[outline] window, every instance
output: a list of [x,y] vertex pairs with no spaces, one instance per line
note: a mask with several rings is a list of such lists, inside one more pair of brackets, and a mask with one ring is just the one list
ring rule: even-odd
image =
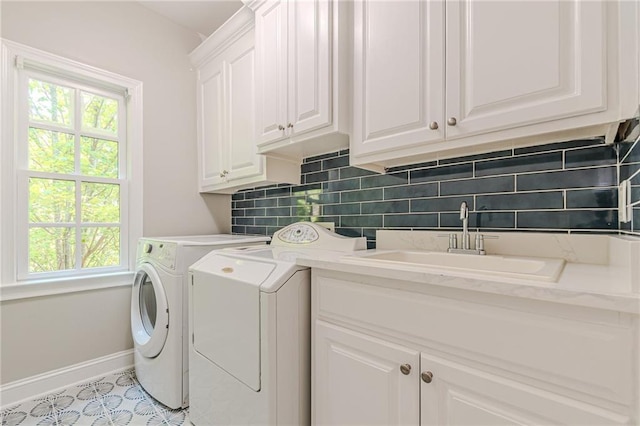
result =
[[19,265],[19,276],[25,277],[62,271],[80,272],[94,268],[119,267],[126,263],[121,246],[123,228],[120,218],[126,216],[126,203],[122,202],[123,189],[126,185],[126,169],[119,164],[126,164],[126,120],[124,96],[29,70],[23,70],[19,95],[27,97],[26,110],[18,112],[23,132],[19,131],[18,152],[25,168],[19,171],[25,176],[19,180],[18,196],[29,212],[18,219],[28,221],[18,229],[26,229],[26,257],[23,265]]
[[[2,167],[13,171],[10,181],[2,183],[2,237],[3,269],[11,268],[12,274],[2,273],[2,283],[71,277],[86,277],[132,270],[135,242],[140,235],[141,207],[140,193],[141,113],[139,96],[141,83],[7,41],[3,41],[3,58],[15,59],[15,67],[3,67],[9,70],[3,86],[3,119],[15,123],[12,131],[3,133]],[[8,259],[12,247],[16,253],[10,265]],[[16,201],[13,209],[5,209],[12,199]],[[15,157],[15,163],[10,164],[7,160]]]

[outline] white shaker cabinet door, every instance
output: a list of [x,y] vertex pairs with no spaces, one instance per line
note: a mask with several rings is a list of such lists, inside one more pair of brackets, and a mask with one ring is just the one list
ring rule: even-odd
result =
[[536,386],[518,382],[435,356],[423,353],[421,357],[421,375],[428,374],[427,381],[421,380],[421,426],[480,425],[492,426],[497,425],[597,425],[628,424],[629,418],[592,405],[543,390]]
[[477,1],[461,0],[446,2],[446,134],[448,139],[506,129],[605,110],[607,106],[606,91],[606,2],[557,0],[541,1]]
[[[419,421],[419,355],[417,351],[326,323],[318,320],[315,324],[314,381],[313,392],[315,405],[314,410],[316,418],[312,420],[312,424],[325,425],[417,425]],[[400,371],[401,366],[407,374]]]
[[287,112],[286,108],[287,98],[287,7],[286,1],[278,0],[269,0],[257,10],[255,16],[257,76],[256,87],[257,92],[256,97],[257,106],[256,111],[257,138],[256,143],[259,145],[286,137],[285,127],[287,123]]
[[226,166],[223,152],[225,119],[224,78],[223,72],[224,68],[223,58],[219,57],[202,66],[199,71],[197,88],[199,145],[198,143],[198,163],[199,183],[201,188],[218,184],[223,182],[223,171]]
[[255,52],[253,38],[253,34],[249,33],[227,50],[226,63],[226,72],[228,92],[227,101],[228,126],[227,135],[227,147],[225,151],[229,167],[227,179],[232,180],[259,175],[263,172],[264,157],[257,154],[257,148],[255,144],[254,126],[255,96]]
[[288,84],[288,111],[289,119],[286,125],[289,136],[331,124],[331,45],[331,7],[338,7],[328,0],[307,0],[288,2],[288,26],[289,34],[288,53],[289,61]]
[[394,150],[442,140],[445,126],[442,121],[444,108],[444,3],[440,1],[365,1],[354,2],[354,22],[353,139],[351,150],[355,156]]

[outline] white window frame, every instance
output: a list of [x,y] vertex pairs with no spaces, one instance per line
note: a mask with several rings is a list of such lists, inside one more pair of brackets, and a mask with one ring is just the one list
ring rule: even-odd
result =
[[[7,300],[125,285],[131,285],[134,273],[136,244],[142,233],[142,83],[138,81],[1,38],[0,70],[2,77],[2,84],[0,88],[0,126],[2,130],[0,150],[0,300]],[[25,102],[17,94],[30,72],[35,76],[38,72],[59,76],[61,84],[66,80],[86,83],[90,92],[94,92],[93,87],[105,88],[104,94],[116,91],[122,93],[126,104],[126,152],[120,152],[121,159],[126,156],[126,163],[120,162],[120,177],[127,176],[121,187],[121,214],[120,223],[124,237],[121,241],[121,266],[116,268],[99,268],[76,271],[64,271],[41,275],[36,279],[23,274],[27,260],[28,210],[23,197],[18,196],[19,185],[24,186],[28,176],[22,169],[25,165],[24,149],[20,149],[18,144],[24,139],[27,123],[19,121],[20,115],[18,102]],[[49,78],[43,80],[55,82]]]

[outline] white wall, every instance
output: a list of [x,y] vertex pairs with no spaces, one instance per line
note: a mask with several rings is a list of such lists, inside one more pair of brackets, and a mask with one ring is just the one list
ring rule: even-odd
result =
[[1,308],[2,328],[2,345],[0,355],[0,375],[2,384],[129,349],[133,346],[129,327],[131,291],[129,287],[112,288],[52,296],[23,299],[2,302]]
[[142,81],[144,96],[144,235],[149,236],[226,232],[230,231],[230,197],[222,195],[201,196],[197,191],[196,158],[196,125],[195,76],[188,59],[188,53],[200,43],[199,35],[172,23],[165,18],[134,2],[60,2],[2,1],[2,37]]
[[[223,195],[201,195],[197,192],[196,149],[195,75],[188,60],[188,53],[200,43],[198,35],[173,23],[134,2],[55,2],[1,1],[1,37],[117,73],[143,82],[144,128],[144,201],[143,232],[145,236],[215,233],[230,232],[230,197]],[[0,384],[114,353],[132,347],[129,323],[130,287],[3,302],[0,306],[1,359]]]

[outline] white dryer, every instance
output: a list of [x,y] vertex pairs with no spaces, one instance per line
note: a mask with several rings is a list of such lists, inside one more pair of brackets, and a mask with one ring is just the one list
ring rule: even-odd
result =
[[213,250],[236,246],[263,245],[271,239],[265,236],[244,236],[220,234],[200,236],[143,238],[139,240],[137,250],[136,273],[133,284],[131,310],[131,324],[134,343],[134,360],[137,379],[147,392],[158,401],[172,409],[188,406],[188,329],[187,296],[188,267],[203,256]]
[[191,283],[189,295],[189,322],[191,337],[189,342],[190,378],[190,421],[197,426],[222,425],[304,425],[310,423],[310,269],[295,264],[298,257],[336,257],[352,251],[366,249],[366,239],[342,237],[310,222],[298,222],[275,232],[269,248],[253,247],[217,251],[208,254],[190,268]]

